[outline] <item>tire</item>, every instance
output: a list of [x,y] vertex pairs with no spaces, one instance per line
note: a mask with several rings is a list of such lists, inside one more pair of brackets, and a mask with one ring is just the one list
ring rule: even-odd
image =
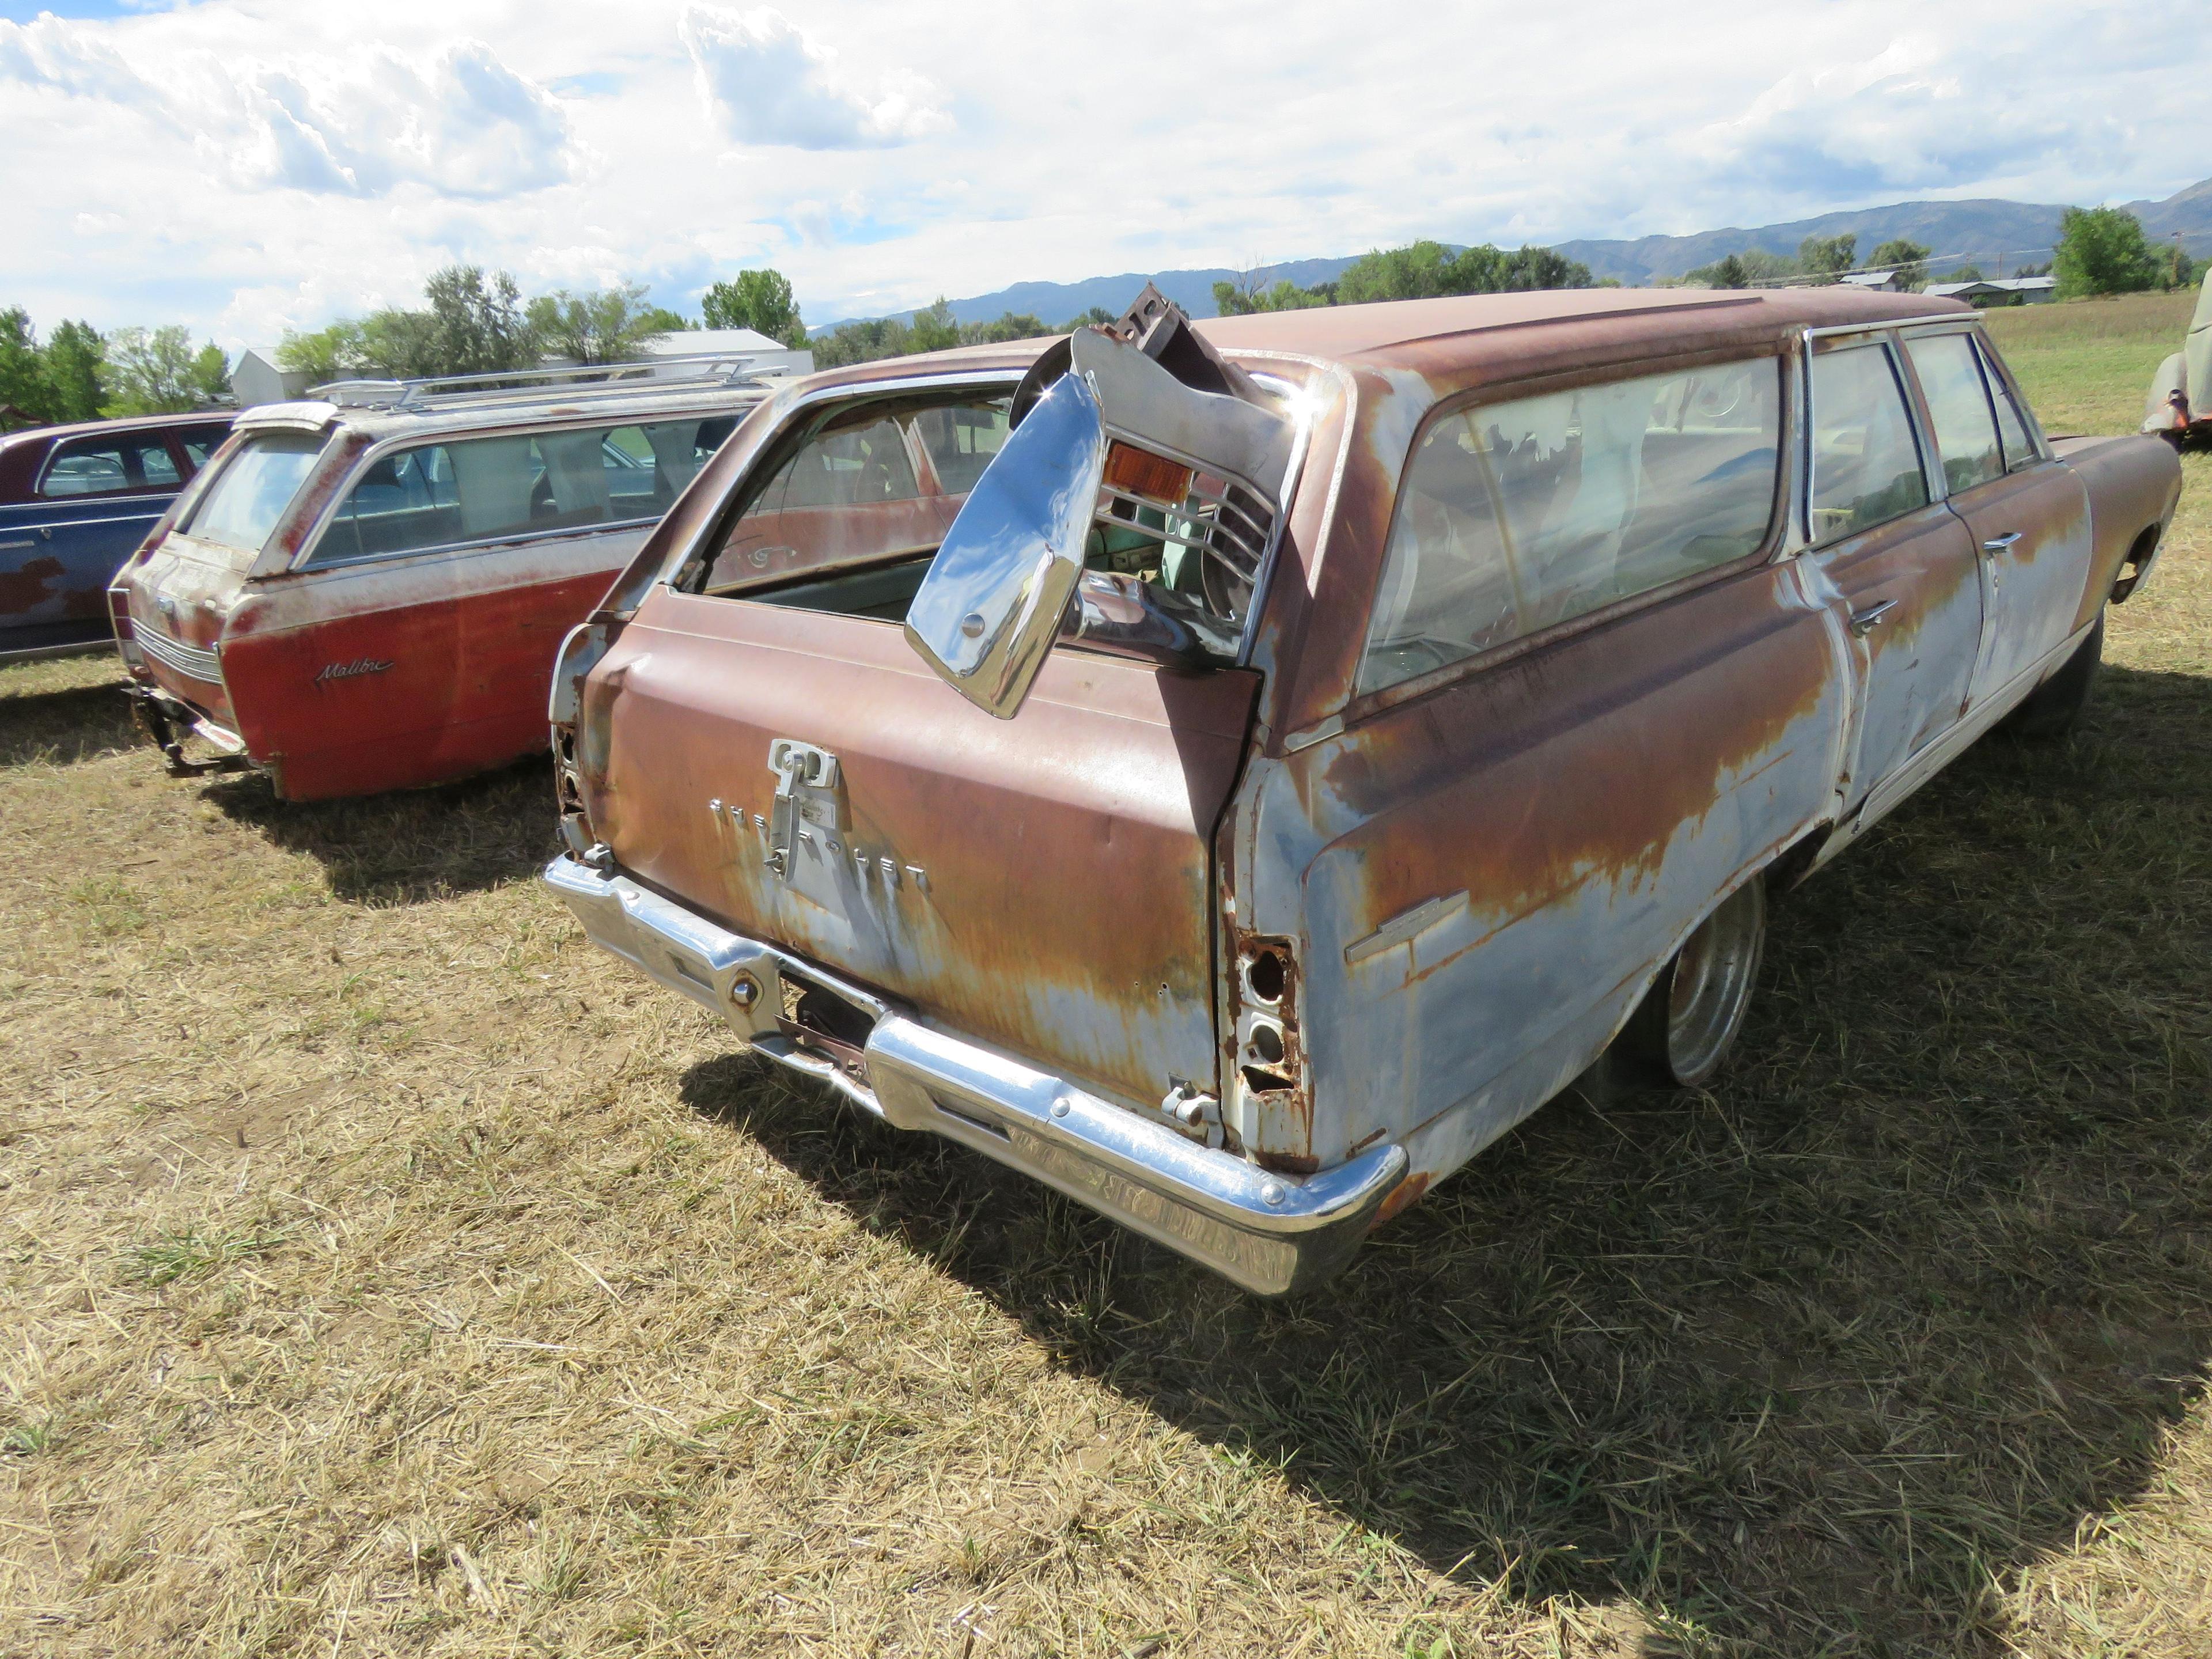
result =
[[2015,737],[2047,740],[2064,736],[2073,728],[2088,702],[2101,662],[2106,617],[2101,611],[2095,625],[2070,658],[2004,719],[2003,729]]
[[1632,1086],[1700,1087],[1720,1071],[1741,1028],[1753,994],[1764,946],[1765,916],[1763,877],[1755,877],[1723,901],[1700,923],[1660,974],[1607,1052],[1606,1069],[1613,1081]]

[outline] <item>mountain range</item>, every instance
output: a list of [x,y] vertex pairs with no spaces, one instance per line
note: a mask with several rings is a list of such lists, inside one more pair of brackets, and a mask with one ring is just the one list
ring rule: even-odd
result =
[[[1930,247],[1938,272],[1949,264],[1972,263],[1987,275],[2050,260],[2063,207],[1994,199],[1909,202],[1750,228],[1726,228],[1689,234],[1624,240],[1577,240],[1556,244],[1559,252],[1589,266],[1594,276],[1640,287],[1753,247],[1777,254],[1794,254],[1805,237],[1856,234],[1862,257],[1882,241],[1901,237]],[[1123,273],[1071,283],[1023,282],[991,293],[948,301],[957,321],[987,321],[1009,312],[1036,315],[1049,326],[1097,307],[1119,313],[1149,280],[1193,316],[1216,315],[1212,283],[1245,275],[1227,267]],[[2206,179],[2161,200],[2124,204],[2156,242],[2179,237],[2191,253],[2212,252],[2212,179]],[[1270,265],[1260,273],[1268,286],[1284,278],[1304,287],[1339,276],[1359,255],[1299,259]]]

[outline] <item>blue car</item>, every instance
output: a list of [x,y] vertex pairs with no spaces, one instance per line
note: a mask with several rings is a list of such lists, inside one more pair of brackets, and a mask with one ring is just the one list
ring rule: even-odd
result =
[[113,641],[106,590],[116,570],[140,544],[179,490],[229,434],[229,415],[170,415],[43,427],[0,435],[0,663],[100,648]]

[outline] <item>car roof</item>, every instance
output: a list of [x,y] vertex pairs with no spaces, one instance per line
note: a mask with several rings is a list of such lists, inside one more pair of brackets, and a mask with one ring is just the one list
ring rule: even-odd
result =
[[511,397],[433,400],[415,408],[389,404],[339,404],[314,400],[261,404],[240,412],[239,431],[348,428],[377,442],[389,437],[501,429],[604,418],[615,426],[651,416],[676,416],[692,412],[744,412],[769,398],[772,388],[757,385],[731,386],[691,380],[649,389],[576,396],[573,386],[541,397]]
[[231,423],[238,411],[219,409],[199,411],[119,417],[91,421],[42,425],[0,434],[0,449],[35,442],[42,444],[60,439],[149,429]]
[[[1864,326],[1977,313],[1963,302],[1932,296],[1867,292],[1847,284],[1759,290],[1607,288],[1480,295],[1343,305],[1193,320],[1198,332],[1231,355],[1286,354],[1346,364],[1393,368],[1449,354],[1452,343],[1483,357],[1494,375],[1517,357],[1534,362],[1555,356],[1571,337],[1600,331],[1608,346],[1634,356],[1637,346],[1695,349],[1699,341],[1784,336],[1809,328]],[[918,368],[932,373],[1026,366],[1061,335],[867,362],[815,377],[815,382],[859,384]]]

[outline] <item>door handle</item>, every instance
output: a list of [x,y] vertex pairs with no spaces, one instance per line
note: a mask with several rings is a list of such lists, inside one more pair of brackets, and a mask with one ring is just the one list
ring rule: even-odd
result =
[[1899,603],[1894,599],[1887,599],[1865,610],[1851,612],[1849,629],[1855,636],[1863,637],[1881,623]]
[[1981,551],[1986,556],[1993,556],[2003,553],[2022,538],[2022,532],[2015,531],[1984,540],[1981,544]]

